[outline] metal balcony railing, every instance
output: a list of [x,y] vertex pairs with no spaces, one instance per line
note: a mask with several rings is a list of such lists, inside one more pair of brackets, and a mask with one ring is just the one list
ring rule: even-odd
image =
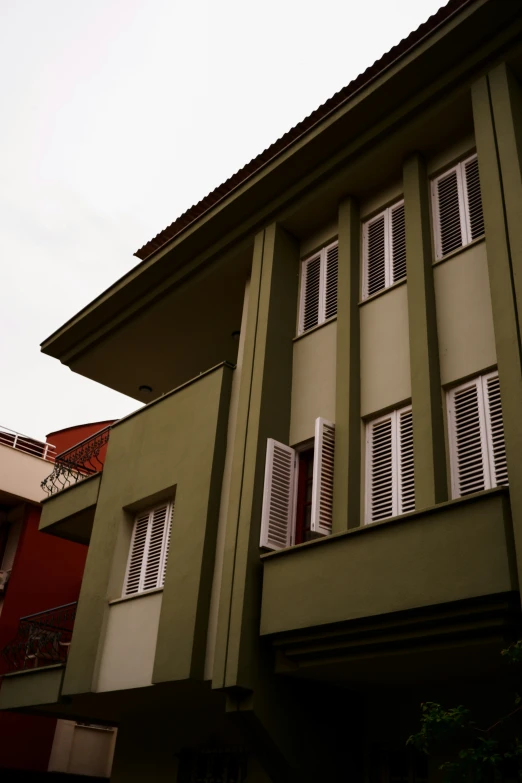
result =
[[54,462],[56,454],[55,445],[40,441],[7,428],[0,425],[0,444],[48,461]]
[[54,462],[54,468],[51,474],[45,478],[41,485],[43,490],[50,496],[91,476],[102,471],[105,459],[106,448],[110,433],[110,426],[107,426],[69,449],[56,456]]
[[20,618],[17,633],[14,639],[2,649],[1,654],[7,664],[7,672],[12,672],[36,668],[66,662],[70,645],[76,612],[77,601],[38,613]]

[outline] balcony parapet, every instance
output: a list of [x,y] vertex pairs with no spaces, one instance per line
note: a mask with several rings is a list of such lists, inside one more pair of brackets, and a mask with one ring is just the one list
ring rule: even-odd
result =
[[2,649],[1,654],[7,665],[7,673],[12,673],[20,671],[58,664],[65,664],[67,660],[76,613],[77,601],[20,618],[17,633],[13,640]]
[[111,427],[110,425],[56,456],[53,472],[45,478],[41,485],[47,495],[51,496],[89,477],[102,472],[106,453],[106,448],[110,434]]

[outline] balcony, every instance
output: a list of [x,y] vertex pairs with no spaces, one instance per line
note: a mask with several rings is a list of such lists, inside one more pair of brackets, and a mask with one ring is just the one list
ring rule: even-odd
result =
[[49,471],[54,460],[56,451],[53,445],[22,434],[8,428],[0,426],[0,501],[4,507],[9,507],[23,500],[39,503],[41,499],[40,483]]
[[520,611],[508,488],[501,488],[452,502],[264,556],[261,633],[270,640],[276,653],[276,670],[292,675],[322,679],[339,678],[351,686],[382,685],[445,675],[450,666],[455,673],[479,675],[499,663],[499,651],[520,629]]
[[4,675],[0,692],[0,709],[18,708],[58,702],[64,670],[68,656],[76,613],[77,602],[74,602],[20,618],[16,636],[1,652]]
[[42,488],[49,496],[43,503],[40,530],[80,543],[88,543],[92,528],[102,472],[104,466],[111,427],[108,426],[55,457],[53,471],[42,481]]

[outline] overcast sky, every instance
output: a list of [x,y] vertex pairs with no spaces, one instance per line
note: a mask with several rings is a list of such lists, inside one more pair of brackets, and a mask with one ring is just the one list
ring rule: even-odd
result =
[[444,4],[438,0],[264,0],[260,2],[229,0],[0,0],[0,163],[0,424],[36,437],[72,424],[120,417],[139,406],[138,402],[81,377],[39,351],[39,343],[135,264],[134,251],[371,64]]

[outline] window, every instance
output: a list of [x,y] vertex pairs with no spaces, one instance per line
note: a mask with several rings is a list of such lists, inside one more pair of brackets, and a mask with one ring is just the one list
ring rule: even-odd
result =
[[450,451],[452,474],[452,489],[453,497],[459,497],[508,483],[507,464],[506,460],[502,411],[498,373],[494,372],[478,377],[449,391],[447,397]]
[[299,320],[298,334],[302,334],[333,317],[337,314],[338,247],[338,243],[334,242],[301,263],[301,274]]
[[457,249],[484,235],[484,224],[479,173],[477,154],[461,162],[432,181],[432,197],[436,258],[440,259]]
[[406,277],[406,247],[404,201],[400,201],[369,220],[363,223],[363,298],[367,298]]
[[319,417],[315,424],[314,449],[299,453],[295,449],[268,438],[266,460],[260,546],[274,550],[282,549],[317,535],[330,535],[332,528],[335,433],[335,424]]
[[136,517],[134,524],[124,588],[124,596],[140,593],[163,586],[164,582],[169,550],[173,508],[173,503],[169,502],[142,513]]
[[366,523],[379,521],[414,510],[415,505],[413,437],[413,427],[412,408],[409,406],[392,412],[367,423],[366,452]]

